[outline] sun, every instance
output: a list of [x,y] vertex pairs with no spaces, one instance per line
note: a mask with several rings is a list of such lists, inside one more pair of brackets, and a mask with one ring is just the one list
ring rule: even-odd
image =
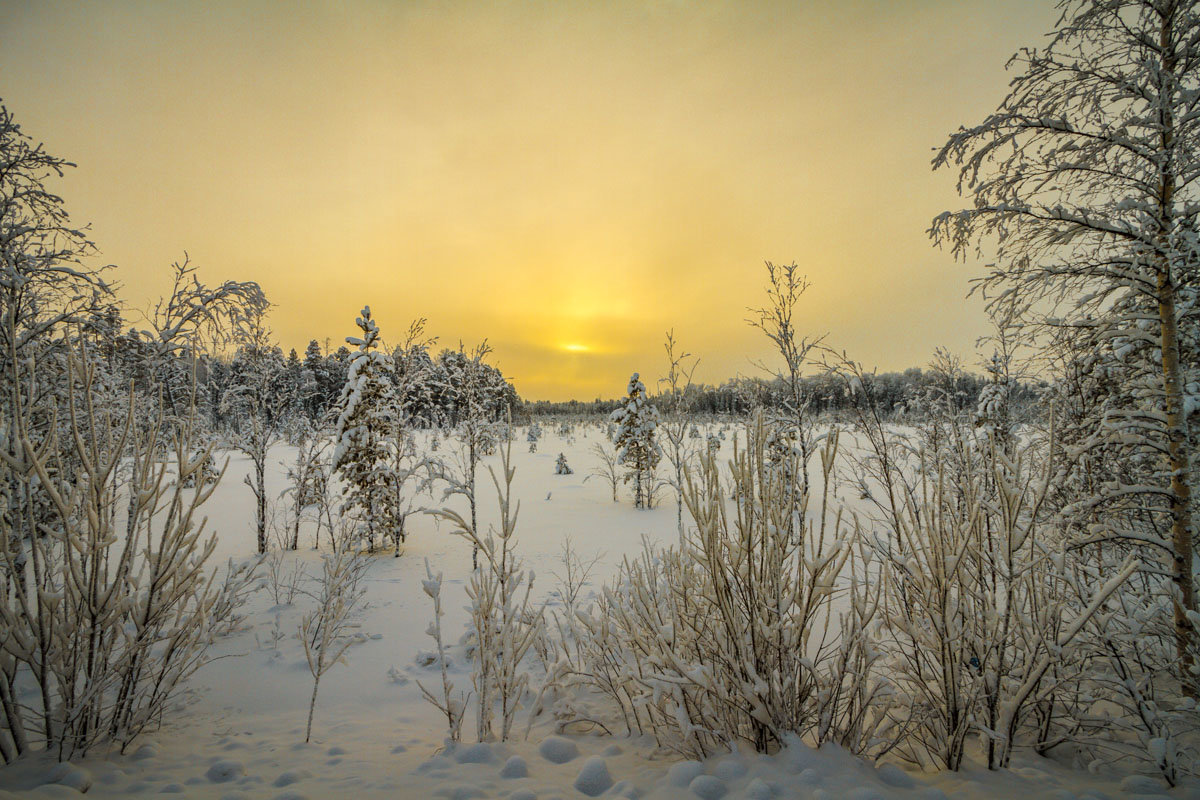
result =
[[560,346],[565,351],[573,353],[582,353],[587,352],[591,349],[586,345],[578,343],[566,343]]

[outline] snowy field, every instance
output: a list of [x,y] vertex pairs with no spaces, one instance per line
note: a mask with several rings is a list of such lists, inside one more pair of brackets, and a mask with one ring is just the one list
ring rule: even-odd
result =
[[[916,774],[891,763],[873,766],[829,748],[816,752],[798,743],[772,756],[733,752],[698,764],[655,750],[654,740],[600,735],[557,735],[549,715],[535,722],[528,737],[504,744],[472,745],[469,722],[461,746],[445,746],[445,718],[420,696],[417,679],[434,688],[441,682],[437,666],[420,666],[419,652],[430,650],[431,602],[422,589],[426,560],[445,576],[446,639],[457,643],[467,623],[465,583],[470,567],[470,546],[429,515],[410,519],[408,542],[400,559],[385,550],[374,557],[366,575],[366,607],[360,618],[359,641],[322,680],[311,744],[303,740],[312,681],[297,634],[299,621],[314,601],[298,591],[290,602],[276,606],[270,580],[250,598],[245,628],[218,641],[211,661],[190,680],[185,707],[125,755],[95,754],[70,766],[32,757],[0,771],[0,797],[71,797],[84,788],[90,797],[301,798],[575,798],[589,796],[640,798],[1000,798],[1199,797],[1195,783],[1166,792],[1159,780],[1133,775],[1092,773],[1019,752],[1011,770],[990,773],[974,761],[958,773]],[[588,592],[612,577],[623,556],[639,553],[643,539],[666,546],[676,541],[674,497],[666,490],[656,510],[635,510],[624,487],[616,504],[604,479],[588,475],[598,460],[589,450],[604,435],[596,426],[580,426],[571,440],[561,439],[548,424],[536,453],[528,453],[523,428],[513,445],[516,496],[521,499],[517,549],[536,574],[535,593],[545,597],[555,588],[564,543],[569,539],[585,561],[599,557]],[[253,499],[242,479],[250,467],[244,458],[231,453],[228,473],[205,509],[219,541],[213,564],[245,559],[254,552]],[[300,552],[284,554],[280,573],[320,571],[310,532],[302,534]],[[270,486],[275,497],[285,488],[284,470],[295,450],[281,445],[272,452]],[[483,522],[497,518],[495,494],[485,466],[480,472],[480,508]],[[451,648],[453,678],[460,688],[470,685],[470,664],[457,645]],[[562,451],[575,473],[555,475],[555,460]]]

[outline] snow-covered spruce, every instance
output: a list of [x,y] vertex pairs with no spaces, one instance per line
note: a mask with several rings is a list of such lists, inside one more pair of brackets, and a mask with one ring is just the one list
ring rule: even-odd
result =
[[656,440],[656,433],[659,422],[659,412],[646,396],[646,388],[636,371],[631,377],[621,406],[612,413],[611,420],[617,426],[614,436],[618,461],[626,467],[625,482],[633,482],[635,507],[648,509],[653,505],[656,487],[655,482],[655,469],[661,457],[661,450]]
[[394,472],[395,431],[397,415],[397,400],[388,374],[392,368],[392,358],[379,350],[379,331],[368,307],[364,307],[356,322],[361,331],[360,337],[347,337],[347,342],[358,347],[351,359],[346,383],[338,402],[339,413],[335,426],[335,444],[333,463],[345,485],[346,502],[342,509],[358,520],[370,550],[374,550],[377,536],[398,538],[400,510],[394,488],[397,478]]

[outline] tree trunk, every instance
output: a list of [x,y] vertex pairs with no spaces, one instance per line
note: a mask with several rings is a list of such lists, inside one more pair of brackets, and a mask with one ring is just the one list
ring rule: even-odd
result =
[[[1197,611],[1193,575],[1193,542],[1188,425],[1183,404],[1176,289],[1171,273],[1170,242],[1176,181],[1175,118],[1165,86],[1160,86],[1159,115],[1162,156],[1159,169],[1159,251],[1156,255],[1156,279],[1162,372],[1170,480],[1170,500],[1172,563],[1171,574],[1177,591],[1173,601],[1175,639],[1184,694],[1189,697],[1197,697],[1196,677],[1192,674],[1195,628],[1187,613]],[[1172,2],[1164,12],[1159,41],[1163,73],[1173,76],[1178,65],[1173,26],[1179,6]]]
[[1168,465],[1171,476],[1170,506],[1172,551],[1172,579],[1178,591],[1173,603],[1176,645],[1184,691],[1187,696],[1196,697],[1197,691],[1195,676],[1191,673],[1194,666],[1193,646],[1196,630],[1188,614],[1197,610],[1193,573],[1193,522],[1191,504],[1190,461],[1187,418],[1184,413],[1175,296],[1169,275],[1159,272],[1159,307],[1163,381],[1168,447]]

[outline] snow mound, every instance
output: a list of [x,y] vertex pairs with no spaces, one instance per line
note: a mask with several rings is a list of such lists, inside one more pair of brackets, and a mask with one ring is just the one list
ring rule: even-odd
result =
[[735,781],[745,776],[748,771],[748,767],[743,759],[737,756],[726,756],[719,761],[714,767],[712,773],[715,776],[726,782]]
[[147,743],[140,746],[132,755],[132,760],[139,761],[157,757],[159,753],[158,747],[155,744]]
[[47,782],[71,788],[81,793],[86,793],[91,787],[93,781],[90,773],[78,766],[68,763],[61,763],[54,768],[49,775]]
[[726,783],[716,776],[702,774],[695,777],[688,786],[691,792],[703,800],[720,800],[728,791]]
[[606,794],[606,796],[627,798],[629,800],[639,800],[641,794],[633,784],[627,780],[623,780],[616,783]]
[[245,766],[242,762],[231,760],[220,760],[213,763],[206,772],[206,776],[209,781],[213,783],[222,783],[231,781],[246,774]]
[[506,762],[500,772],[500,777],[509,779],[526,777],[528,774],[528,769],[525,760],[519,756],[512,756]]
[[556,764],[566,763],[579,756],[578,746],[572,741],[559,736],[549,736],[541,742],[538,748],[539,754],[546,760]]
[[312,773],[303,769],[285,771],[272,783],[276,787],[285,787],[295,783],[312,777]]
[[774,796],[774,791],[771,786],[759,778],[754,778],[747,786],[744,792],[744,797],[748,800],[771,800]]
[[461,749],[455,752],[454,757],[458,764],[483,764],[492,762],[494,759],[494,755],[490,746],[486,743],[481,742]]
[[577,776],[573,785],[580,792],[591,797],[597,797],[613,785],[613,781],[609,773],[604,758],[597,756],[593,756],[586,761]]
[[694,779],[704,773],[704,765],[697,761],[691,760],[678,763],[672,766],[669,771],[667,776],[667,780],[670,785],[682,788],[687,787],[692,783]]
[[474,798],[481,798],[485,796],[483,792],[478,788],[473,786],[460,786],[456,787],[451,787],[439,790],[435,794],[436,796],[448,798],[448,800],[471,800]]
[[915,782],[912,777],[895,764],[888,763],[880,766],[877,771],[877,775],[882,782],[891,787],[902,789],[910,789],[915,786]]

